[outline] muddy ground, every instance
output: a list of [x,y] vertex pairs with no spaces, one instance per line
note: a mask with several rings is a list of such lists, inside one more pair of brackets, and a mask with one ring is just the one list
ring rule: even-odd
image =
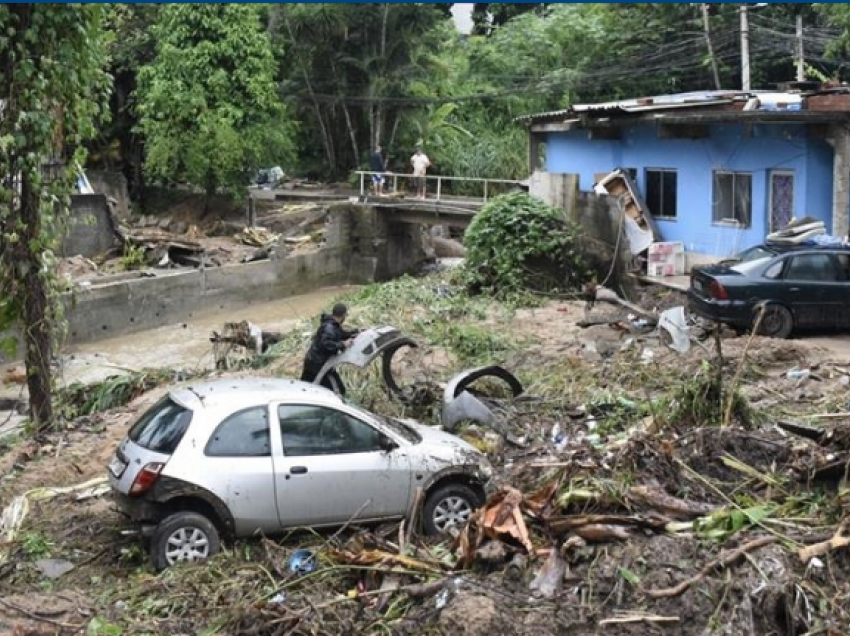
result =
[[[847,513],[844,469],[848,459],[847,386],[850,385],[850,349],[845,337],[818,335],[817,338],[782,341],[744,337],[700,340],[683,356],[666,347],[662,335],[636,326],[626,310],[598,304],[590,309],[582,301],[548,300],[530,309],[465,298],[450,277],[410,278],[349,293],[352,323],[359,326],[394,323],[421,342],[419,348],[398,360],[394,366],[402,382],[446,381],[456,370],[483,363],[503,363],[536,399],[506,405],[509,429],[523,442],[521,448],[505,442],[487,429],[469,425],[460,434],[487,452],[498,472],[490,509],[515,520],[497,530],[483,515],[455,543],[416,536],[403,548],[398,525],[239,541],[206,565],[179,567],[160,574],[152,570],[138,539],[105,495],[77,500],[75,493],[48,495],[38,489],[79,484],[100,476],[133,417],[162,394],[163,386],[149,391],[122,407],[69,420],[61,430],[30,441],[8,440],[0,458],[0,504],[31,492],[29,512],[16,536],[2,547],[6,556],[0,560],[0,634],[850,634],[850,615],[846,609],[850,555],[840,547],[828,546],[804,562],[799,551],[831,537]],[[434,425],[437,409],[427,403],[412,408],[392,401],[382,389],[376,371],[344,373],[352,399],[378,412],[414,416]],[[309,323],[293,329],[272,358],[239,374],[296,375],[309,331]],[[317,573],[293,579],[285,564],[293,549],[309,546],[321,559]],[[662,291],[643,297],[647,307],[676,304],[678,297]],[[741,396],[730,409],[720,401],[711,382],[720,369],[720,397]],[[576,326],[589,316],[610,318],[614,325]],[[53,559],[74,568],[52,579]],[[780,425],[783,421],[804,425],[809,438]],[[807,371],[805,379],[787,378],[790,368]],[[551,438],[555,424],[566,434],[557,441]]]

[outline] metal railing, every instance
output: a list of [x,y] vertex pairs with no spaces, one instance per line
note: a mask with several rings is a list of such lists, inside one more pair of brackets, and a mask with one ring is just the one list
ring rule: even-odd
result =
[[[492,190],[491,186],[525,187],[525,182],[517,180],[497,179],[462,177],[435,175],[427,175],[423,177],[426,181],[426,188],[428,182],[436,182],[436,195],[435,200],[439,201],[443,194],[443,183],[447,182],[448,186],[453,182],[483,184],[483,197],[471,197],[469,198],[482,199],[485,203]],[[360,197],[367,195],[367,178],[376,175],[392,180],[392,191],[397,193],[399,178],[407,179],[411,184],[416,177],[412,174],[403,174],[384,172],[362,171],[352,171],[360,176]]]

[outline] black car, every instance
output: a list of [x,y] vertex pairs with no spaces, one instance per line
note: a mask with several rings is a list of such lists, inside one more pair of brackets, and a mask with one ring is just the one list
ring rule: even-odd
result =
[[796,328],[850,329],[850,246],[833,247],[770,245],[766,244],[751,248],[735,258],[724,261],[716,265],[694,268],[688,293],[689,309],[701,317],[726,324],[741,331],[755,327],[759,314],[763,311],[758,328],[759,334],[786,339]]

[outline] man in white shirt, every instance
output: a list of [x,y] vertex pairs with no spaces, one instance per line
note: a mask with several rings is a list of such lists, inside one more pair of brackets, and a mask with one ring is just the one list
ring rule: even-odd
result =
[[431,164],[429,158],[421,150],[421,148],[417,147],[415,153],[411,158],[411,162],[413,169],[413,178],[414,186],[417,190],[417,194],[416,198],[423,200],[426,198],[426,181],[425,177],[427,169]]

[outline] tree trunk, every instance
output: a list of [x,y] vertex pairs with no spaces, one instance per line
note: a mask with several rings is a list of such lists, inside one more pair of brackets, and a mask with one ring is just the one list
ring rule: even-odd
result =
[[52,357],[52,337],[48,306],[48,297],[44,282],[40,276],[41,264],[41,253],[28,248],[32,244],[39,244],[41,229],[38,194],[34,190],[25,171],[21,183],[21,218],[23,226],[20,248],[16,250],[18,262],[14,265],[25,269],[23,280],[25,291],[23,314],[25,351],[25,358],[31,413],[38,430],[44,430],[51,422],[53,418],[51,361]]
[[[313,107],[320,130],[328,161],[330,171],[335,174],[336,168],[336,161],[334,149],[333,140],[325,124],[322,114],[321,109],[310,79],[310,75],[299,54],[296,53],[296,57],[312,102]],[[296,41],[289,18],[284,14],[284,20],[290,39],[294,44]]]
[[704,32],[707,48],[712,70],[715,87],[716,91],[721,89],[717,60],[714,51],[710,30],[710,22],[708,10],[708,4],[702,2],[701,7],[703,20]]

